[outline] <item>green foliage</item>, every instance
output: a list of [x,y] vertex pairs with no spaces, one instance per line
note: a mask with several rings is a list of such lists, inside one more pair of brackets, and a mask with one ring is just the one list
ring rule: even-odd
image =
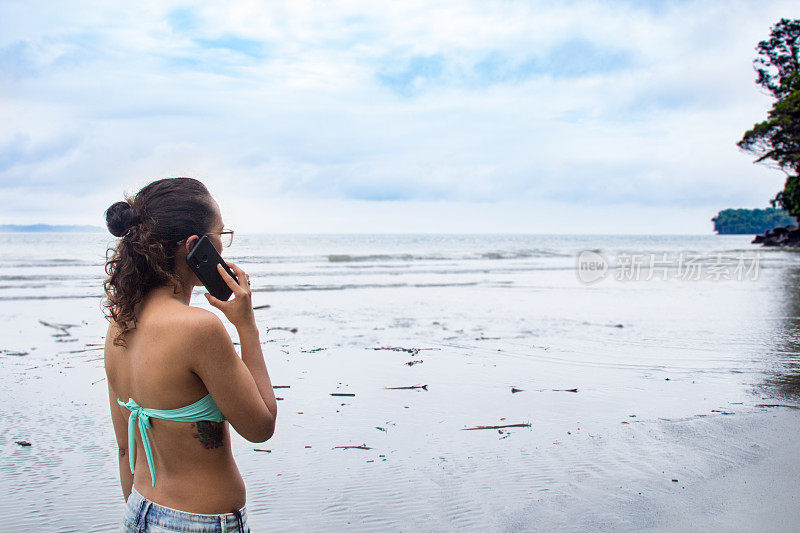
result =
[[771,159],[782,171],[796,175],[800,172],[800,89],[789,94],[782,100],[776,101],[768,115],[768,119],[753,126],[753,128],[745,133],[743,139],[737,144],[740,148],[759,155],[756,163]]
[[784,211],[773,207],[765,209],[726,209],[719,212],[717,216],[711,219],[714,223],[714,230],[719,234],[760,234],[777,227],[796,225],[796,220]]
[[783,190],[777,193],[777,195],[769,202],[773,207],[778,206],[786,211],[796,217],[798,216],[798,206],[800,206],[800,177],[796,176],[789,176],[786,180]]
[[773,207],[778,206],[793,216],[800,216],[800,131],[800,20],[781,19],[771,30],[770,39],[760,42],[757,48],[759,56],[753,63],[758,74],[756,83],[767,89],[776,100],[766,120],[754,125],[737,144],[739,148],[757,155],[756,163],[765,163],[781,170],[787,175],[785,186],[770,202]]
[[754,66],[758,74],[757,83],[769,91],[776,99],[782,99],[790,93],[800,88],[800,25],[800,20],[791,20],[783,18],[772,28],[770,38],[758,44],[757,49],[760,57],[754,60]]

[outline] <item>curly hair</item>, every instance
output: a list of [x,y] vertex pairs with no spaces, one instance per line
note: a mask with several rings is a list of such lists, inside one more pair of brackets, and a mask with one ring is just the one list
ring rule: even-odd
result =
[[135,307],[151,289],[164,286],[174,286],[176,294],[180,289],[180,282],[175,269],[175,260],[178,242],[193,235],[202,235],[211,230],[216,211],[211,193],[201,182],[193,178],[181,177],[156,180],[145,186],[134,197],[124,194],[125,200],[114,203],[105,212],[107,226],[111,234],[121,238],[114,246],[107,248],[105,271],[108,276],[104,281],[105,299],[104,306],[109,312],[105,317],[116,322],[120,329],[112,343],[117,346],[127,347],[126,334],[136,327]]

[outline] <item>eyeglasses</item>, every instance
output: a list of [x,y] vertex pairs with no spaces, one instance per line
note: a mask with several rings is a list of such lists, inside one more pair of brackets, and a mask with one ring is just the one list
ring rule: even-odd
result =
[[221,242],[223,247],[226,248],[231,246],[233,240],[234,230],[228,229],[224,229],[220,232],[207,233],[204,235],[220,235]]
[[[212,232],[204,234],[204,236],[215,235],[220,235],[221,242],[223,247],[226,248],[231,246],[233,240],[234,230],[224,228],[221,232]],[[177,242],[178,246],[179,245],[187,240],[183,239]]]

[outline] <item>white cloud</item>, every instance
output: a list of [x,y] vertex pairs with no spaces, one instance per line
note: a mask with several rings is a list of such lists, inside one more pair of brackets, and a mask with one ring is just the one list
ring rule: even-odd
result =
[[[465,231],[514,231],[523,219],[528,232],[547,231],[546,219],[527,214],[535,205],[538,212],[564,212],[572,231],[592,231],[598,213],[617,212],[621,201],[630,212],[658,214],[659,223],[636,224],[666,233],[685,225],[680,209],[694,210],[698,232],[711,231],[705,220],[724,207],[763,207],[784,182],[782,174],[750,164],[753,158],[736,150],[735,143],[769,108],[769,100],[758,93],[751,65],[755,46],[779,18],[798,16],[790,2],[663,2],[658,9],[643,9],[638,2],[336,2],[254,2],[203,4],[169,2],[105,5],[83,3],[7,2],[0,4],[0,147],[15,148],[0,157],[0,188],[0,219],[102,224],[102,211],[122,194],[161,176],[190,175],[202,179],[234,206],[259,201],[293,206],[294,228],[325,231],[331,224],[311,222],[344,206],[353,217],[337,214],[339,231],[359,231],[369,212],[437,203],[441,219],[424,217],[433,232],[459,219]],[[24,196],[59,189],[62,200],[38,209]],[[263,217],[239,215],[241,227],[263,230]],[[470,216],[472,205],[504,206],[480,210],[492,219]],[[621,232],[629,231],[624,218],[605,217]]]

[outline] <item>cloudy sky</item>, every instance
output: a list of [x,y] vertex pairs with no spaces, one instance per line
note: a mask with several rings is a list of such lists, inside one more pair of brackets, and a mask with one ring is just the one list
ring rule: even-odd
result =
[[782,173],[756,165],[734,145],[746,129],[764,118],[772,102],[754,83],[754,47],[781,17],[800,17],[800,6],[790,1],[682,1],[618,0],[574,2],[500,1],[265,1],[208,3],[157,1],[106,3],[2,0],[0,14],[0,223],[104,224],[103,213],[107,206],[156,178],[186,176],[202,179],[219,201],[226,223],[240,232],[712,233],[711,217],[726,207],[765,207],[785,181]]

